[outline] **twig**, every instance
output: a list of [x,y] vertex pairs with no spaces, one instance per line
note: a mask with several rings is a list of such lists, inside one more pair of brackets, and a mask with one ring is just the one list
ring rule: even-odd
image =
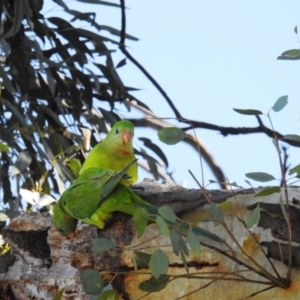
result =
[[158,90],[162,95],[165,99],[173,111],[177,119],[183,119],[183,118],[172,101],[163,89],[158,83],[148,72],[127,50],[125,45],[126,25],[125,3],[125,0],[120,0],[121,6],[122,17],[121,18],[121,36],[120,40],[119,47],[123,54],[141,71]]

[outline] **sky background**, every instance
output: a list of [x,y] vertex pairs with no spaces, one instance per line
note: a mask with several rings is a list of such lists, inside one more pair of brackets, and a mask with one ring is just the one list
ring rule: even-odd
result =
[[[266,114],[280,96],[288,95],[288,105],[279,113],[271,112],[272,121],[276,130],[283,134],[299,134],[300,108],[299,61],[283,61],[276,58],[284,51],[295,48],[300,48],[294,29],[295,25],[300,25],[300,1],[294,1],[210,1],[199,1],[155,0],[149,1],[132,0],[126,1],[127,13],[127,33],[140,38],[138,42],[127,41],[128,50],[162,86],[184,117],[223,126],[240,127],[256,127],[256,117],[237,114],[232,108],[259,109]],[[230,181],[247,187],[245,173],[257,171],[267,172],[280,179],[280,171],[276,149],[269,138],[262,134],[242,135],[224,137],[215,131],[197,129],[197,133]],[[189,168],[202,182],[198,153],[183,143],[172,146],[165,145],[160,142],[155,131],[142,129],[137,131],[136,136],[148,136],[165,152],[169,160],[169,171],[174,171],[173,176],[179,184],[184,182],[188,188],[197,187],[188,172]],[[161,95],[134,65],[128,61],[126,66],[118,70],[125,85],[142,89],[134,95],[160,117],[174,117],[173,113]],[[93,5],[66,0],[67,5],[79,11],[96,12],[98,24],[108,25],[120,29],[120,12],[117,8]],[[289,161],[292,167],[299,164],[299,149],[294,149],[288,146]],[[204,182],[208,183],[208,179],[215,179],[209,169],[204,164]],[[113,55],[116,64],[125,57],[119,52]],[[48,16],[59,11],[51,6]],[[144,172],[140,172],[140,179],[150,176]],[[269,127],[268,119],[263,117],[265,124]],[[209,188],[219,188],[216,184]],[[253,182],[254,187],[261,184]]]

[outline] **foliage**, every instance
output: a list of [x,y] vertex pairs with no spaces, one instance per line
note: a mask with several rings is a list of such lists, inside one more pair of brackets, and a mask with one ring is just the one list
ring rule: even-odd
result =
[[[98,24],[93,13],[83,13],[69,8],[65,1],[53,0],[68,15],[69,20],[55,16],[47,17],[41,12],[44,4],[43,0],[3,0],[0,7],[2,20],[0,74],[2,80],[0,104],[0,162],[1,168],[0,179],[3,201],[9,207],[7,214],[18,211],[22,207],[21,196],[29,203],[28,208],[36,205],[43,206],[51,204],[54,200],[50,195],[61,194],[65,187],[66,182],[72,182],[77,175],[89,144],[95,145],[95,133],[106,132],[106,123],[112,124],[120,119],[119,108],[130,110],[130,103],[134,101],[144,108],[150,110],[130,93],[135,89],[125,85],[118,74],[118,69],[126,64],[126,58],[115,64],[112,55],[117,48],[124,49],[124,39],[138,40],[136,38],[114,28]],[[195,256],[199,256],[205,238],[217,243],[229,245],[215,234],[181,221],[168,206],[158,208],[158,213],[154,214],[142,208],[138,209],[133,218],[138,235],[142,235],[149,221],[156,222],[161,234],[169,237],[174,254],[180,256],[187,272],[189,271],[186,259],[192,251]],[[148,292],[156,292],[162,290],[172,278],[168,273],[169,259],[162,249],[157,248],[152,254],[134,250],[133,262],[135,269],[149,267],[151,272],[148,279],[140,284],[139,289]],[[99,295],[99,299],[117,299],[116,291],[104,289],[101,274],[97,270],[87,269],[80,278],[84,289],[87,293]],[[173,108],[177,118],[191,125],[191,127],[181,129],[173,127],[165,128],[158,132],[159,139],[170,146],[190,137],[185,131],[192,128],[210,126],[206,124],[181,118],[180,113]],[[289,260],[289,270],[285,281],[270,274],[254,261],[243,249],[240,250],[253,264],[255,268],[245,265],[245,267],[269,280],[273,285],[286,288],[289,284],[291,268],[291,248]],[[240,246],[226,226],[222,206],[210,203],[209,215],[214,224],[226,230],[233,242]],[[267,113],[272,129],[268,134],[272,136],[279,158],[281,170],[283,166],[279,144],[280,140],[300,143],[300,137],[294,134],[280,135],[273,128],[269,113]],[[95,252],[108,251],[117,245],[111,240],[102,238],[94,241],[93,248]],[[286,180],[284,176],[285,202],[280,195],[279,201],[288,229],[290,221]],[[152,150],[168,167],[168,161],[164,153],[147,138],[140,138],[146,147]],[[262,182],[268,182],[276,178],[265,172],[248,172],[245,177]],[[253,211],[247,223],[242,225],[250,229],[258,224],[260,217],[260,209],[259,204]],[[255,117],[259,120],[264,114],[258,109],[233,109],[238,113]],[[300,49],[292,49],[284,52],[278,59],[300,59]],[[288,96],[281,96],[271,108],[275,113],[281,111],[287,104]],[[157,173],[157,161],[143,151],[137,151],[139,155],[145,156],[153,173]],[[268,187],[255,196],[261,197],[280,192],[280,187]],[[119,5],[97,0],[97,5],[109,5],[119,9]],[[289,175],[300,174],[299,165],[290,169]],[[77,26],[79,21],[89,25],[90,31]],[[98,31],[105,31],[114,37],[100,35]],[[212,248],[225,255],[224,251],[216,247]],[[224,135],[229,134],[224,130],[216,127]],[[265,126],[261,126],[261,132],[267,131]],[[4,222],[8,216],[4,215],[0,220]],[[15,195],[15,188],[20,191],[20,195]],[[60,291],[57,296],[58,299],[64,291]],[[289,247],[291,247],[291,236],[289,236]],[[236,257],[230,256],[233,260],[238,261]],[[12,176],[16,184],[12,184]],[[299,33],[296,26],[295,33]]]
[[[111,125],[121,119],[120,110],[130,110],[130,103],[134,101],[143,107],[147,108],[143,103],[130,94],[135,89],[125,85],[118,74],[118,69],[126,64],[126,58],[115,65],[113,55],[120,45],[121,35],[120,30],[95,22],[95,13],[79,12],[69,7],[65,1],[52,1],[53,6],[60,9],[60,16],[48,16],[48,12],[43,13],[44,0],[1,1],[0,5],[2,20],[0,74],[2,79],[0,105],[0,187],[3,204],[7,205],[7,214],[11,215],[22,207],[21,197],[18,193],[19,188],[23,188],[23,197],[32,205],[41,205],[41,199],[46,194],[56,196],[62,193],[67,182],[72,182],[77,175],[84,158],[84,152],[96,143],[96,137],[101,132],[107,132],[106,123]],[[152,172],[157,172],[157,161],[145,152],[137,151],[142,155],[147,156],[147,160],[152,162]],[[120,5],[102,1],[95,1],[94,4],[112,6],[111,9],[119,9]],[[152,144],[152,149],[167,162],[166,157],[156,145]],[[124,33],[124,38],[136,41],[135,37]],[[47,205],[55,200],[49,197]]]

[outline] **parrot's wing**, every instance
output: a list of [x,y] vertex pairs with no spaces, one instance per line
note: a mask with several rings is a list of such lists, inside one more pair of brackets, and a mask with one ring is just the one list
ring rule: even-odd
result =
[[124,184],[127,185],[126,182],[127,179],[131,177],[127,175],[127,173],[128,169],[134,164],[136,163],[137,159],[134,159],[132,162],[120,171],[111,176],[108,181],[107,181],[103,187],[103,189],[101,195],[100,203],[104,201],[110,194],[120,181],[125,181]]
[[103,187],[109,179],[113,176],[114,172],[108,170],[96,168],[90,168],[81,174],[78,178],[63,194],[61,198],[61,204],[65,211],[74,217],[80,219],[85,219],[90,217],[95,211],[99,207],[100,196],[102,192]]
[[90,168],[83,172],[78,178],[64,193],[61,198],[61,204],[63,209],[74,217],[83,220],[91,217],[91,216],[98,208],[101,204],[110,194],[121,180],[125,180],[128,176],[125,172],[137,161],[135,160],[119,172],[115,173],[113,171],[97,168]]

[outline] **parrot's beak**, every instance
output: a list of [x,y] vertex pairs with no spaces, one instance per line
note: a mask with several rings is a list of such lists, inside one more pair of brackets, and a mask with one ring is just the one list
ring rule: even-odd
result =
[[131,137],[131,131],[130,131],[127,130],[123,132],[122,137],[123,142],[126,144],[130,141]]

